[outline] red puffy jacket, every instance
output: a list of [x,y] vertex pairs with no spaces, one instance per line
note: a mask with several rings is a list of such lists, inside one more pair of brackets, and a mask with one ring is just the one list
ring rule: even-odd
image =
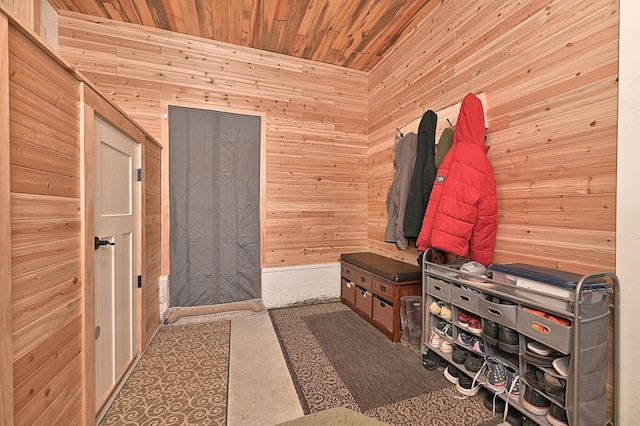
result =
[[496,195],[496,183],[493,168],[486,154],[490,147],[484,145],[485,131],[483,107],[480,100],[470,92],[463,100],[455,130],[453,144],[438,170],[423,221],[422,227],[416,243],[419,250],[425,250],[431,246],[461,256],[469,255],[470,259],[488,265],[492,262],[495,246],[498,211]]

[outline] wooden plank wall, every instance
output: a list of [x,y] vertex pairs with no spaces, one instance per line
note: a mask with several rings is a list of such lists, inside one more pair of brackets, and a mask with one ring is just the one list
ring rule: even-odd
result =
[[[157,30],[65,13],[60,15],[60,52],[81,70],[94,84],[166,146],[167,141],[162,139],[162,107],[171,104],[244,113],[257,112],[266,116],[266,200],[263,214],[263,251],[262,266],[280,266],[310,264],[337,261],[341,253],[366,249],[367,167],[367,74],[347,69]],[[168,238],[163,238],[163,273],[168,273]],[[168,223],[168,203],[163,208],[163,223]],[[163,199],[168,202],[166,175],[163,184]]]
[[[82,92],[82,78],[60,57],[37,42],[33,33],[6,16],[3,8],[0,17],[0,115],[8,131],[2,133],[0,154],[1,212],[0,231],[3,236],[1,240],[0,276],[2,280],[2,325],[0,329],[0,387],[2,391],[0,423],[10,425],[94,423],[94,398],[87,397],[95,368],[92,359],[93,327],[87,327],[94,314],[85,302],[94,294],[86,292],[93,284],[92,268],[84,269],[93,258],[91,211],[85,219],[87,194],[82,194],[83,186],[83,134],[93,142],[92,132],[80,118],[95,110],[144,145],[144,154],[143,273],[144,277],[140,349],[145,347],[159,325],[158,281],[160,274],[160,166],[161,146],[115,106],[92,89]],[[85,106],[86,93],[90,93],[90,107]]]
[[[11,221],[10,198],[10,141],[8,132],[2,131],[0,135],[0,295],[0,356],[0,424],[8,426],[13,425],[13,341],[12,319],[11,280]],[[5,14],[0,14],[0,129],[9,129],[9,118],[9,22]]]
[[11,236],[11,260],[13,351],[14,421],[16,425],[30,425],[42,422],[53,424],[79,424],[82,412],[82,343],[83,327],[82,316],[83,282],[81,259],[80,126],[80,95],[78,80],[63,69],[48,55],[15,28],[9,27],[9,77]]
[[496,174],[500,213],[495,262],[526,262],[583,273],[615,270],[616,152],[618,40],[618,2],[614,0],[562,1],[539,0],[523,2],[457,0],[445,2],[431,14],[405,42],[388,54],[369,76],[369,152],[368,237],[373,250],[411,262],[415,261],[416,251],[399,252],[390,244],[381,243],[387,218],[385,196],[393,177],[391,158],[395,129],[413,121],[428,109],[439,111],[460,101],[469,92],[484,92],[488,131],[489,156]]
[[159,326],[160,309],[159,283],[161,272],[161,237],[162,233],[161,224],[161,149],[156,140],[148,136],[144,139],[143,170],[144,208],[143,260],[144,264],[142,296],[142,308],[141,312],[142,318],[142,338],[143,349],[149,343]]

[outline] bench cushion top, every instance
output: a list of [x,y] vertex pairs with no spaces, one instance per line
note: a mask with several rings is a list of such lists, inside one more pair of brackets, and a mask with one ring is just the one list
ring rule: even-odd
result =
[[360,252],[356,253],[342,253],[341,260],[346,262],[379,276],[395,282],[413,281],[421,279],[421,270],[419,266],[411,264],[390,258],[375,253],[365,252]]

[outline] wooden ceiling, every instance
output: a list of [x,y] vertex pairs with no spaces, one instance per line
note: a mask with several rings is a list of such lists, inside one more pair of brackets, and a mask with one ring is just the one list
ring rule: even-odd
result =
[[428,15],[443,0],[97,0],[48,0],[55,9],[82,13],[94,16],[169,30],[230,43],[347,67],[365,71],[371,70],[390,49]]

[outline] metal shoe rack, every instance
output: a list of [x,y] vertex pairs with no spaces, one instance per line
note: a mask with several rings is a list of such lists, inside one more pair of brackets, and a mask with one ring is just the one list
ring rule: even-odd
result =
[[[532,289],[504,283],[489,279],[464,276],[458,272],[463,260],[446,265],[439,265],[428,262],[425,254],[422,266],[422,311],[426,317],[423,328],[421,343],[422,354],[430,349],[446,360],[452,362],[452,356],[428,345],[430,330],[442,319],[430,313],[429,306],[434,300],[450,303],[453,314],[450,320],[455,343],[457,312],[464,310],[479,315],[483,324],[487,321],[486,311],[478,308],[489,295],[515,302],[515,310],[503,318],[520,333],[520,345],[518,357],[507,361],[521,368],[524,362],[520,358],[525,352],[527,341],[538,341],[567,355],[571,355],[570,372],[566,382],[566,395],[563,406],[572,408],[567,412],[569,425],[584,425],[589,413],[581,405],[579,390],[584,393],[584,387],[593,387],[593,383],[580,383],[581,357],[587,356],[581,341],[587,333],[591,333],[593,324],[597,325],[602,336],[602,327],[608,328],[610,312],[614,315],[615,338],[614,353],[615,366],[619,366],[619,301],[620,297],[619,280],[615,274],[607,272],[584,275],[577,283],[572,297],[561,297]],[[571,321],[571,326],[561,326],[555,323],[548,324],[552,332],[547,340],[545,336],[538,338],[530,329],[530,319],[522,308],[524,306],[560,316]],[[615,368],[614,378],[613,403],[614,408],[613,419],[607,418],[605,423],[619,425],[619,368]],[[590,292],[585,290],[587,283],[607,281],[611,289],[602,291],[606,294],[598,301],[589,300]],[[541,425],[550,425],[545,416],[538,416],[530,412],[517,400],[510,398],[508,403],[514,406],[527,417]],[[475,375],[460,367],[461,374]],[[607,343],[608,337],[605,331],[602,343]],[[520,392],[520,399],[524,398],[524,392]]]

